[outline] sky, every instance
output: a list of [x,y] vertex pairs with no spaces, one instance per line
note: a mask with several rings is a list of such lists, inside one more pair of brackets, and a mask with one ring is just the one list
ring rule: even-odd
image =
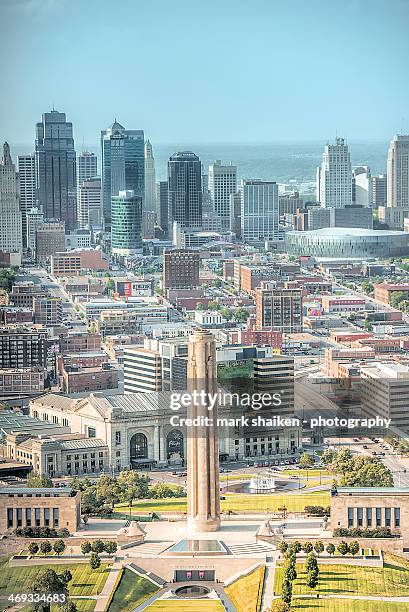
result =
[[19,144],[33,143],[36,123],[53,106],[73,121],[76,143],[93,145],[98,144],[100,131],[117,119],[128,129],[142,129],[153,142],[245,143],[322,140],[333,139],[336,133],[352,140],[389,140],[394,133],[409,130],[409,0],[115,0],[0,0],[0,36],[2,52],[0,88],[0,139]]

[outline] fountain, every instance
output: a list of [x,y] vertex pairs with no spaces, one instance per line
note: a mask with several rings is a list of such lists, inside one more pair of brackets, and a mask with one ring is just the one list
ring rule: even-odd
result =
[[267,473],[268,474],[261,474],[257,476],[252,477],[249,484],[249,489],[250,493],[262,494],[264,493],[275,492],[276,488],[275,478],[271,476]]

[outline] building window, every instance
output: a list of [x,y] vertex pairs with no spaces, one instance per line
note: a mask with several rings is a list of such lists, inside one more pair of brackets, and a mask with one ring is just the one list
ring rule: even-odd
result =
[[25,511],[26,518],[25,516],[26,522],[26,526],[31,527],[32,522],[31,521],[31,508],[26,508],[26,513]]
[[116,431],[115,434],[115,443],[116,445],[120,445],[121,443],[121,433],[120,431]]
[[348,526],[349,528],[353,526],[354,522],[354,508],[350,507],[348,507]]
[[91,438],[96,438],[96,428],[94,427],[88,427],[88,437]]
[[53,527],[59,527],[59,508],[53,508]]
[[17,527],[21,527],[22,525],[22,508],[17,508],[16,512],[17,516]]
[[45,508],[44,511],[44,523],[46,527],[50,526],[50,510],[49,508]]
[[385,525],[386,527],[390,527],[391,525],[391,508],[387,507],[385,509]]
[[380,508],[376,508],[376,527],[380,527],[382,524],[381,515],[382,509]]
[[137,433],[132,436],[130,443],[130,457],[131,461],[133,460],[147,458],[148,456],[148,447],[147,440],[146,436],[142,433]]
[[13,508],[8,508],[7,511],[7,528],[12,528],[13,526],[14,521],[13,518]]
[[362,527],[363,525],[363,509],[362,507],[358,507],[357,510],[357,523],[358,527]]
[[394,508],[394,525],[396,528],[400,527],[400,508],[398,507],[399,508]]
[[372,525],[372,508],[366,508],[366,523],[367,527],[371,527]]

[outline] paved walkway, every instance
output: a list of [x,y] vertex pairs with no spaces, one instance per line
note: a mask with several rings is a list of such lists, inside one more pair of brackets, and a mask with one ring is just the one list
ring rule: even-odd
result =
[[275,558],[268,558],[267,560],[264,579],[264,585],[262,598],[260,610],[265,610],[270,609],[274,596],[274,588],[275,566]]
[[109,575],[99,596],[98,597],[95,608],[95,612],[104,612],[110,595],[113,589],[118,576],[123,564],[120,562],[115,562],[113,565]]

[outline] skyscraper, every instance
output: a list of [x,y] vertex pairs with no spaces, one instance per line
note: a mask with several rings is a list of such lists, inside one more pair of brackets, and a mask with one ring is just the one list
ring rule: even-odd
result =
[[111,215],[112,222],[111,227],[111,246],[113,254],[124,256],[132,255],[142,251],[142,198],[136,194],[131,190],[125,190],[116,195],[112,196]]
[[377,176],[372,176],[371,181],[371,190],[372,202],[371,206],[374,208],[378,208],[380,206],[385,206],[387,199],[387,178],[386,174],[381,174]]
[[357,206],[368,207],[372,207],[372,192],[371,194],[372,187],[371,172],[369,166],[360,166],[353,169],[352,197],[353,203]]
[[237,189],[237,170],[236,166],[230,165],[222,165],[220,160],[217,160],[209,166],[208,175],[208,186],[215,210],[221,221],[221,226],[222,230],[229,230],[230,222],[230,195],[236,193]]
[[262,286],[255,289],[256,305],[256,323],[257,329],[261,329],[270,328],[275,331],[279,331],[283,333],[295,333],[302,332],[302,289],[280,288],[268,288]]
[[84,152],[77,156],[77,182],[79,187],[83,181],[93,178],[97,176],[97,157],[94,153],[90,152]]
[[168,181],[162,181],[157,184],[156,202],[157,206],[157,220],[158,224],[162,229],[165,237],[167,237],[169,228],[168,219]]
[[42,114],[42,121],[36,125],[35,159],[36,175],[37,203],[43,210],[45,218],[64,221],[67,229],[73,228],[76,224],[77,213],[76,198],[76,155],[74,144],[72,123],[66,121],[66,115],[55,110]]
[[153,156],[152,145],[148,139],[145,144],[145,198],[143,204],[143,209],[147,211],[156,211],[156,189],[155,166],[155,161]]
[[78,218],[79,226],[81,229],[94,227],[102,225],[101,191],[101,179],[98,177],[83,180],[79,186],[78,195]]
[[106,130],[101,132],[101,149],[102,157],[101,161],[102,173],[102,200],[104,223],[107,230],[111,228],[111,207],[112,197],[117,196],[121,190],[131,191],[143,201],[144,197],[145,175],[144,130],[127,130],[116,121]]
[[35,161],[34,153],[29,155],[22,155],[18,156],[18,177],[20,201],[20,208],[22,215],[22,227],[23,245],[27,246],[27,214],[32,208],[36,206],[36,184]]
[[181,227],[201,227],[202,223],[202,201],[203,197],[202,188],[202,168],[200,158],[191,151],[186,151],[173,154],[168,161],[168,193],[169,215],[169,225],[175,221],[179,223]]
[[262,240],[268,240],[277,239],[279,234],[279,216],[278,187],[276,183],[271,181],[255,180],[241,180],[241,234],[244,241],[252,242]]
[[409,209],[409,135],[395,135],[391,141],[388,152],[387,169],[387,208],[396,208]]
[[11,158],[9,145],[6,141],[3,146],[3,157],[0,166],[0,251],[8,253],[22,253],[22,233],[21,210],[20,212],[16,169]]
[[352,174],[350,156],[347,144],[343,138],[337,138],[335,144],[329,144],[325,145],[321,164],[317,169],[317,198],[323,208],[343,208],[352,204]]

